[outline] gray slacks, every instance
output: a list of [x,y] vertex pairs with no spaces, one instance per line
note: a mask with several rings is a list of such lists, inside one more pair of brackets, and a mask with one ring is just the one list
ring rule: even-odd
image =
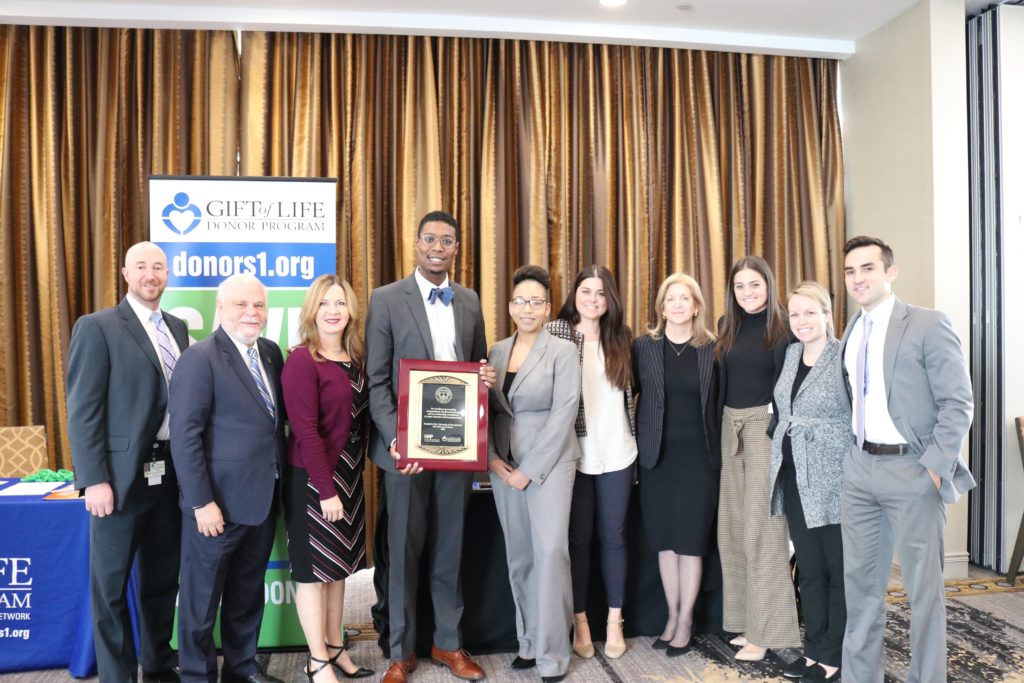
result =
[[884,676],[883,640],[886,611],[885,595],[890,575],[894,546],[898,554],[904,583],[911,607],[911,659],[906,679],[907,683],[944,683],[946,679],[946,625],[943,574],[944,535],[946,508],[925,467],[918,462],[919,455],[873,456],[853,445],[845,460],[842,505],[842,526],[847,622],[843,648],[843,680],[852,683],[882,683]]
[[491,478],[497,510],[505,539],[510,581],[516,610],[516,627],[519,644],[519,657],[536,658],[540,676],[557,676],[567,673],[571,654],[569,632],[572,621],[572,608],[569,553],[567,544],[570,506],[576,469],[574,460],[566,460],[556,464],[542,485],[532,481],[524,491],[513,489],[492,473]]
[[461,587],[461,562],[465,511],[471,487],[472,474],[467,472],[428,471],[409,476],[390,471],[384,473],[388,519],[389,568],[388,581],[390,655],[392,661],[403,660],[416,652],[416,610],[421,561],[429,561],[430,587],[435,625],[433,643],[442,650],[454,650],[461,647],[460,623],[463,611]]

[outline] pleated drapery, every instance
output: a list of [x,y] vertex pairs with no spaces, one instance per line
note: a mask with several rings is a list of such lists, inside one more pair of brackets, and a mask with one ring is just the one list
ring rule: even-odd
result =
[[[836,92],[837,63],[831,60],[655,48],[490,39],[287,33],[243,33],[240,47],[230,32],[0,26],[0,268],[0,332],[2,336],[0,415],[3,424],[46,424],[52,466],[70,466],[63,380],[70,329],[79,315],[113,305],[126,291],[119,269],[126,246],[148,237],[147,175],[164,174],[335,177],[338,185],[337,272],[351,281],[364,311],[371,289],[411,273],[415,230],[420,216],[438,207],[454,213],[464,228],[453,279],[480,292],[490,343],[510,333],[506,303],[513,269],[526,262],[551,268],[556,311],[580,267],[602,262],[617,274],[629,324],[639,333],[651,321],[653,296],[666,274],[683,269],[700,281],[714,318],[722,314],[729,268],[742,254],[759,253],[773,265],[783,290],[806,278],[819,281],[835,294],[836,321],[845,321],[841,248],[844,237],[843,165]],[[368,520],[374,520],[376,470],[368,466]]]

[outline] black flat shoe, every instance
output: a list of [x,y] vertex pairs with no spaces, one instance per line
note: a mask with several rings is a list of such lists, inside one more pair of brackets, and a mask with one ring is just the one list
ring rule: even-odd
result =
[[801,655],[795,660],[786,666],[783,671],[783,676],[792,679],[800,679],[808,674],[808,670],[817,665],[813,664],[807,664],[807,660],[805,656]]
[[676,647],[669,644],[666,648],[666,657],[672,658],[684,655],[691,650],[692,646],[689,642],[687,645]]
[[536,658],[524,658],[517,655],[511,663],[511,668],[519,670],[531,669],[536,666]]
[[541,676],[542,683],[558,683],[566,678],[567,674],[563,674],[555,676]]
[[654,640],[651,645],[652,649],[657,650],[663,650],[669,648],[669,641],[664,640],[659,637]]
[[820,664],[816,664],[810,667],[809,667],[803,678],[804,681],[820,681],[833,682],[841,680],[841,669],[837,668],[835,672],[831,675],[827,675],[825,669]]

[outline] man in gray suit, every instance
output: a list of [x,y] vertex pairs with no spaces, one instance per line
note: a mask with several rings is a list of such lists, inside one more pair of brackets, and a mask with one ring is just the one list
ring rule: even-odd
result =
[[856,440],[846,459],[841,515],[848,617],[843,647],[843,681],[880,683],[884,676],[883,640],[885,617],[885,595],[895,545],[911,607],[911,660],[906,680],[913,683],[940,683],[946,681],[946,628],[943,577],[943,543],[947,504],[954,502],[975,483],[960,454],[972,423],[973,405],[971,384],[960,342],[948,317],[941,312],[906,304],[892,294],[892,283],[898,275],[891,248],[878,238],[854,237],[845,244],[845,280],[849,294],[861,307],[861,312],[851,321],[844,336],[844,367],[852,397],[852,424]]
[[482,360],[481,374],[488,386],[493,386],[494,372],[485,362],[487,350],[483,317],[478,297],[473,291],[448,281],[448,274],[459,249],[459,227],[454,217],[440,210],[426,214],[419,223],[416,244],[417,269],[410,277],[372,291],[366,324],[367,369],[371,415],[376,432],[369,449],[374,463],[384,471],[389,568],[387,588],[390,656],[392,662],[383,679],[384,683],[403,683],[416,667],[416,607],[421,555],[428,553],[435,628],[431,658],[461,678],[478,681],[486,675],[461,648],[460,620],[463,612],[460,573],[464,514],[473,476],[465,472],[424,472],[415,464],[396,472],[398,366],[400,358],[457,361]]
[[122,273],[128,285],[128,295],[116,306],[81,317],[74,327],[68,355],[67,384],[68,427],[76,487],[82,492],[90,519],[90,598],[99,675],[101,683],[124,683],[138,679],[138,665],[125,591],[132,562],[137,558],[140,599],[140,651],[144,681],[177,682],[177,655],[169,648],[178,584],[180,544],[180,514],[177,509],[177,482],[168,447],[167,385],[181,351],[189,346],[186,323],[158,308],[168,279],[165,253],[153,243],[141,242],[128,249]]

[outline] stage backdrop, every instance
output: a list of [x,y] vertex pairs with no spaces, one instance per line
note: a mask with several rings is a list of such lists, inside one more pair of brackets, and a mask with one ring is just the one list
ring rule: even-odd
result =
[[[151,176],[150,181],[150,240],[162,246],[168,258],[169,280],[160,306],[187,321],[192,340],[203,339],[219,325],[215,307],[216,285],[235,272],[256,275],[268,288],[268,323],[265,336],[277,342],[285,353],[297,342],[299,314],[305,292],[316,276],[335,272],[336,200],[337,185],[334,179],[323,179]],[[259,639],[260,648],[305,644],[294,606],[294,587],[290,582],[283,524],[279,521],[275,544],[265,578],[265,611]]]

